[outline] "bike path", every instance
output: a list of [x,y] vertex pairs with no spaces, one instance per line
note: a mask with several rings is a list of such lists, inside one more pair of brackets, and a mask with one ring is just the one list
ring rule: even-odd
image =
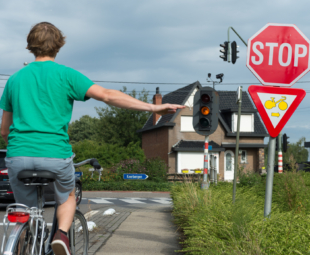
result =
[[100,210],[92,211],[97,213],[92,217],[89,217],[88,221],[93,220],[99,226],[95,233],[91,231],[89,255],[113,254],[135,254],[139,255],[146,254],[163,254],[167,255],[174,254],[182,254],[175,251],[182,249],[180,248],[179,241],[179,235],[176,227],[173,222],[173,218],[171,214],[172,208],[171,206],[157,205],[144,206],[136,205],[129,207],[117,207],[119,206],[110,207],[116,210],[116,214],[112,216],[102,216],[102,212],[108,208],[101,208]]

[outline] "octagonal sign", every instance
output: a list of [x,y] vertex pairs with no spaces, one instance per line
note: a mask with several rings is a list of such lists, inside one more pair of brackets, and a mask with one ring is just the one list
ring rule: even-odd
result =
[[290,87],[304,75],[309,71],[309,60],[310,56],[309,52],[310,46],[310,42],[306,36],[293,24],[279,24],[269,23],[260,30],[248,40],[247,55],[247,66],[259,80],[264,85]]

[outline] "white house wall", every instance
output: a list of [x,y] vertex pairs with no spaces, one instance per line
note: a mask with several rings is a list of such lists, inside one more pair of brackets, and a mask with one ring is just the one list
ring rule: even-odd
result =
[[[198,168],[203,169],[204,167],[204,156],[203,152],[176,152],[178,153],[177,160],[178,161],[177,166],[177,173],[182,173],[181,169],[186,169],[193,170]],[[216,156],[216,159],[217,173],[219,173],[219,153],[210,153],[209,156],[208,169],[210,169],[210,155],[212,155]],[[190,173],[194,173],[191,170]]]

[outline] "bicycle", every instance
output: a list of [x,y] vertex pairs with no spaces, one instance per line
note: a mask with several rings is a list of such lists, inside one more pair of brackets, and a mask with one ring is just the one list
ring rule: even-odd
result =
[[[44,186],[47,186],[49,182],[53,182],[57,176],[53,173],[48,171],[43,171],[23,170],[18,174],[18,178],[27,186],[32,185],[36,186],[37,190],[37,195],[38,207],[29,207],[20,203],[14,203],[7,206],[6,213],[3,220],[4,232],[1,248],[1,255],[26,255],[30,254],[35,255],[50,255],[54,254],[51,247],[52,240],[58,228],[56,213],[57,209],[57,204],[55,204],[55,208],[52,226],[50,234],[43,216],[43,212],[44,212],[42,204]],[[72,224],[68,233],[69,242],[72,255],[87,255],[88,253],[89,236],[87,222],[83,214],[79,211],[77,207]],[[89,163],[96,169],[102,168],[96,159],[89,159],[73,165],[75,168]],[[17,224],[15,225],[6,242],[7,232],[11,222]]]
[[281,96],[283,97],[279,100],[275,102],[275,100],[274,102],[275,97],[271,97],[271,100],[267,100],[265,103],[265,108],[270,109],[274,108],[278,104],[279,109],[283,111],[287,109],[288,105],[287,104],[284,100],[286,100],[286,97],[285,96]]

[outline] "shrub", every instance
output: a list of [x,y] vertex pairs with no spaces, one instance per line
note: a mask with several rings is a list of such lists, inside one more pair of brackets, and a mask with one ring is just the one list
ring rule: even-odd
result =
[[254,172],[247,170],[249,171],[244,171],[244,168],[242,167],[241,166],[238,170],[238,175],[237,173],[239,180],[239,185],[237,186],[253,186],[259,184],[261,181],[261,177],[258,173],[254,173]]
[[309,254],[310,250],[309,243],[310,238],[309,234],[310,222],[309,214],[303,215],[296,210],[292,210],[288,212],[281,210],[281,205],[276,202],[273,205],[273,210],[270,218],[264,219],[263,215],[264,207],[264,198],[256,195],[256,188],[263,187],[260,183],[252,188],[247,187],[239,187],[237,190],[236,202],[232,204],[232,183],[220,183],[216,186],[212,184],[208,190],[201,190],[198,185],[191,183],[187,183],[176,186],[172,186],[171,192],[174,204],[173,214],[177,223],[184,232],[185,239],[183,243],[183,252],[187,254],[279,254]]
[[85,184],[83,182],[83,190],[102,190],[121,191],[170,191],[172,186],[176,184],[165,182],[166,183],[161,183],[150,181],[143,181],[139,180],[141,181],[125,181],[101,182],[95,181],[97,182],[89,182]]
[[167,181],[167,174],[168,168],[165,162],[162,160],[158,158],[153,158],[155,159],[148,159],[142,162],[138,160],[131,159],[122,161],[111,168],[111,172],[113,172],[117,174],[123,178],[123,174],[128,173],[133,173],[144,174],[148,175],[148,179],[147,180],[151,181],[160,182]]

